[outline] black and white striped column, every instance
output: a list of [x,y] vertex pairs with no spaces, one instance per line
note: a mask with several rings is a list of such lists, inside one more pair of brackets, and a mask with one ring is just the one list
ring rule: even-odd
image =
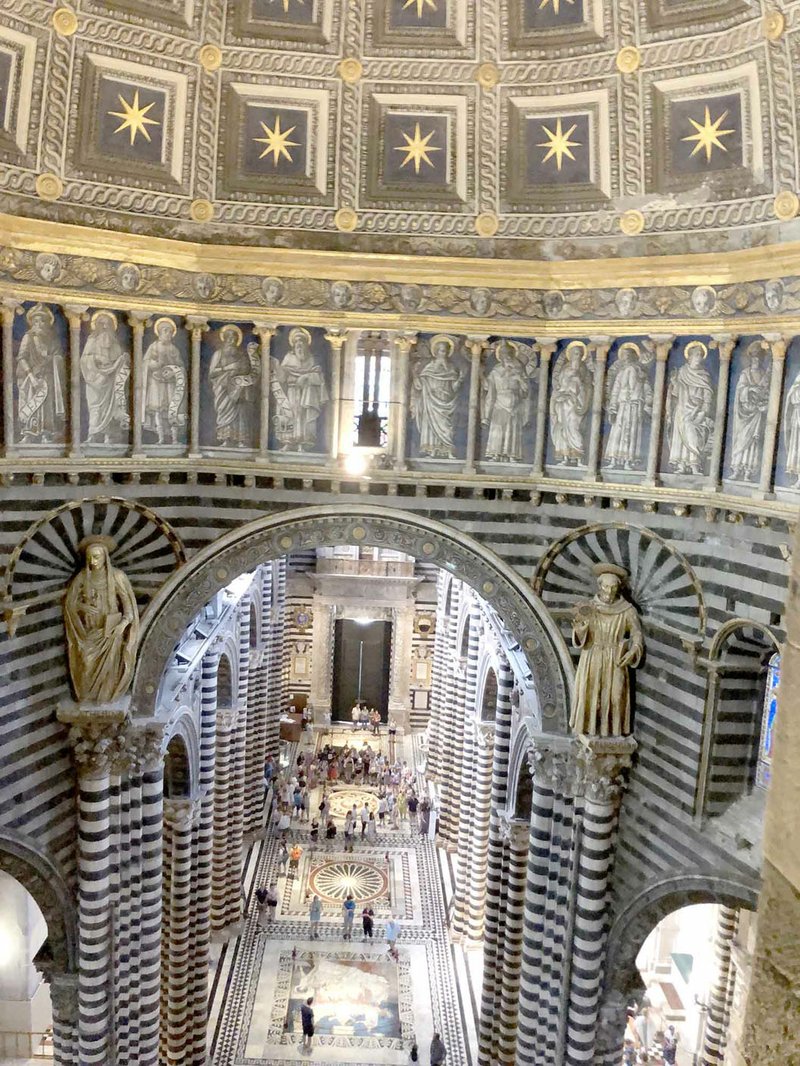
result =
[[494,723],[474,723],[474,794],[472,798],[472,830],[469,843],[469,861],[466,934],[468,939],[478,941],[483,937],[486,910],[487,874],[491,806],[492,771],[494,747]]
[[81,1066],[109,1063],[114,1055],[112,1037],[114,1006],[111,875],[111,767],[125,747],[124,726],[127,710],[97,709],[93,712],[75,704],[59,708],[59,718],[72,727],[70,731],[78,778],[78,919],[79,957],[78,1002],[79,1009],[78,1056]]
[[430,699],[430,726],[428,732],[428,743],[426,757],[426,776],[431,780],[438,780],[441,768],[444,698],[445,674],[445,653],[449,623],[445,610],[446,594],[449,587],[447,575],[440,570],[437,581],[437,603]]
[[497,675],[497,697],[495,721],[486,889],[484,945],[484,967],[478,1035],[479,1039],[478,1060],[480,1066],[492,1066],[494,1050],[494,1021],[500,998],[499,964],[502,948],[506,883],[505,878],[506,845],[503,829],[503,814],[507,801],[508,775],[512,712],[511,695],[513,687],[513,673],[508,662],[501,654]]
[[528,823],[511,820],[505,826],[507,853],[506,868],[504,937],[502,947],[500,986],[500,1007],[495,1028],[498,1063],[513,1066],[516,1059],[516,1044],[523,934],[524,902],[530,831]]
[[232,708],[216,710],[216,757],[214,787],[214,825],[211,916],[211,923],[214,930],[224,929],[230,923],[229,874],[228,867],[230,810],[232,771],[232,743],[236,714]]
[[731,973],[731,952],[738,919],[738,909],[723,905],[719,909],[714,945],[714,949],[716,976],[710,992],[702,1050],[702,1066],[720,1066],[724,1061],[729,1019],[729,989]]
[[477,678],[482,630],[482,617],[476,601],[472,597],[469,612],[469,627],[466,672],[465,709],[462,746],[460,798],[456,830],[457,866],[453,921],[453,933],[466,936],[468,928],[469,902],[471,886],[471,845],[474,833],[482,831],[488,835],[488,802],[480,812],[478,808],[476,754],[477,706]]
[[160,1024],[162,886],[163,870],[162,843],[163,809],[163,754],[161,750],[161,727],[147,726],[139,734],[137,758],[141,769],[141,809],[142,813],[141,842],[138,1015],[139,1019],[139,1066],[155,1066],[158,1057]]
[[192,913],[193,869],[193,832],[200,806],[188,799],[170,799],[164,801],[165,854],[164,919],[162,982],[162,1057],[169,1066],[185,1066],[191,1055],[193,1001],[191,993],[194,977]]
[[572,927],[570,963],[569,1009],[567,1018],[565,1063],[571,1066],[593,1062],[605,952],[609,885],[614,859],[613,847],[623,789],[636,744],[632,737],[620,738],[581,737],[580,759],[582,764],[584,799],[573,903],[571,909]]

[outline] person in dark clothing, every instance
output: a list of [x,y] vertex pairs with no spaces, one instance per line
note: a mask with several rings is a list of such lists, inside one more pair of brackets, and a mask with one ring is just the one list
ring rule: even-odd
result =
[[445,1061],[446,1053],[446,1049],[438,1033],[434,1033],[430,1049],[430,1066],[440,1066]]
[[373,938],[374,920],[374,910],[368,907],[365,907],[362,912],[362,918],[363,936],[364,940]]
[[301,1016],[303,1035],[303,1049],[310,1049],[313,1036],[314,1036],[314,1012],[312,1007],[313,997],[309,997],[304,1004],[301,1005]]

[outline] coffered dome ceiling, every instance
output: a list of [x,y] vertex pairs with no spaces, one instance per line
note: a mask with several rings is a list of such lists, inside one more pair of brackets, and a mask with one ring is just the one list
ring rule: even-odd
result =
[[800,49],[800,3],[759,0],[181,0],[80,0],[58,9],[44,0],[4,0],[0,22],[0,209],[8,213],[201,241],[302,247],[547,259],[733,249],[797,237],[797,105],[791,82]]

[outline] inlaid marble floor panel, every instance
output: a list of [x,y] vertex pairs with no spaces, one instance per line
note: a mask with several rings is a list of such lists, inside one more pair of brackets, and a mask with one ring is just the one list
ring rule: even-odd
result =
[[[249,852],[245,879],[250,913],[239,936],[215,947],[216,979],[212,982],[211,1043],[214,1066],[274,1066],[306,1059],[343,1066],[405,1066],[412,1040],[417,1038],[424,1063],[434,1028],[441,1033],[448,1049],[448,1066],[474,1066],[476,1000],[474,979],[460,949],[449,944],[440,860],[434,847],[407,822],[398,830],[385,829],[371,845],[358,840],[353,853],[344,852],[341,838],[310,845],[307,824],[293,826],[292,835],[304,849],[297,868],[280,875],[276,862],[278,843],[273,837],[257,840]],[[254,897],[255,887],[276,881],[280,902],[276,919],[266,930],[259,930]],[[314,995],[316,1033],[310,1054],[302,1048],[299,1007],[308,995]],[[341,901],[350,890],[359,902],[351,941],[342,939]],[[308,906],[312,890],[324,901],[319,939],[309,940]],[[400,917],[399,960],[392,960],[386,948],[385,923],[391,913]],[[364,943],[359,912],[366,901],[375,911],[374,939]]]

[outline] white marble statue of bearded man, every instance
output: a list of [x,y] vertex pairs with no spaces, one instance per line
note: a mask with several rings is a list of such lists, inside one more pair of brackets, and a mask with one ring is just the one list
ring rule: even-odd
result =
[[593,569],[597,578],[597,591],[593,600],[578,607],[573,618],[572,637],[574,646],[581,649],[575,684],[570,726],[576,734],[593,736],[627,736],[631,731],[629,670],[639,665],[644,649],[642,629],[635,607],[620,595],[622,586],[628,575],[624,569],[608,563],[600,563]]

